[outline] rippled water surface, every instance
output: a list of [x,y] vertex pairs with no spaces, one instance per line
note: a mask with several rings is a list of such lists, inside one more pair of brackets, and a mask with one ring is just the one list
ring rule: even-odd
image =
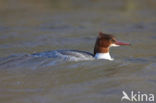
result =
[[[122,91],[129,93],[132,91],[144,93],[151,93],[156,95],[156,0],[65,0],[37,0],[0,0],[0,77],[0,103],[121,103]],[[32,57],[31,53],[60,49],[74,49],[93,52],[94,44],[99,31],[101,31],[112,34],[122,41],[126,41],[132,43],[132,46],[126,47],[111,48],[111,54],[115,61],[98,60],[78,61],[63,61],[58,59],[48,58]]]

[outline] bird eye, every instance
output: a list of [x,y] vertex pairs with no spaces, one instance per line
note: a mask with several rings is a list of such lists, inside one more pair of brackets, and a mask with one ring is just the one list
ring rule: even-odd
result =
[[114,39],[111,40],[112,42],[116,42],[116,40]]

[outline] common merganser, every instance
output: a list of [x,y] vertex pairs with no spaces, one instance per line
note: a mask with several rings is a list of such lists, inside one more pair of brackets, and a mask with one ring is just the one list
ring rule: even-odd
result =
[[94,54],[88,52],[76,50],[57,50],[49,51],[38,53],[32,54],[33,56],[38,57],[42,57],[55,58],[59,58],[67,60],[86,60],[97,59],[101,59],[110,60],[110,61],[114,60],[110,55],[109,50],[110,52],[110,47],[117,47],[121,45],[129,45],[131,44],[117,41],[113,35],[104,33],[103,32],[99,32],[99,34],[96,40],[95,46],[94,49]]

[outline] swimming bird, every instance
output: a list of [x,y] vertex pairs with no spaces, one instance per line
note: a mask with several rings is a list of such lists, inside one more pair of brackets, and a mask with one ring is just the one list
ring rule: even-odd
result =
[[38,53],[31,54],[36,57],[43,57],[54,58],[58,58],[66,60],[76,61],[81,60],[86,60],[99,59],[103,59],[112,61],[114,60],[110,55],[110,47],[117,47],[122,45],[129,46],[130,44],[131,43],[126,43],[117,41],[115,37],[113,35],[104,33],[103,32],[99,32],[98,36],[96,40],[94,48],[94,52],[93,54],[85,51],[75,50],[57,50],[49,51]]

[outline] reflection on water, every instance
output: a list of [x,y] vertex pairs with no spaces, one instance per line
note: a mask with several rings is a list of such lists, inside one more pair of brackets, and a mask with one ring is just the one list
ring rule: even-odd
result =
[[[102,103],[107,102],[116,103],[120,102],[123,90],[127,91],[140,91],[144,93],[151,93],[155,94],[156,84],[155,76],[156,72],[155,68],[156,66],[155,42],[156,22],[155,14],[156,6],[156,0],[68,0],[64,1],[60,0],[23,0],[19,1],[13,0],[0,0],[0,76],[0,102],[5,103],[31,103],[29,102],[38,103]],[[37,52],[59,49],[75,49],[93,52],[94,42],[99,31],[113,34],[120,40],[128,41],[132,43],[132,47],[126,47],[112,48],[111,53],[115,60],[114,62],[99,60],[88,61],[70,62],[62,61],[50,58],[33,58],[30,54]]]

